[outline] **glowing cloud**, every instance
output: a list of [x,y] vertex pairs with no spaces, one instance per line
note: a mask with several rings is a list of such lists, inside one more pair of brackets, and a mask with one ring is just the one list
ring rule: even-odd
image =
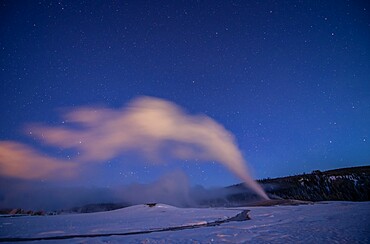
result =
[[250,176],[244,160],[235,142],[233,135],[222,126],[207,116],[201,115],[194,116],[187,114],[178,106],[165,100],[148,97],[140,97],[131,102],[128,106],[120,110],[116,110],[105,108],[99,108],[85,107],[73,110],[64,115],[66,120],[77,124],[79,129],[68,127],[53,127],[41,125],[34,125],[27,128],[46,143],[60,147],[76,149],[80,154],[75,160],[83,162],[103,162],[119,155],[126,150],[134,150],[152,158],[158,158],[162,149],[166,149],[166,154],[178,159],[191,159],[214,160],[223,164],[263,198],[268,198],[264,191]]
[[0,141],[0,174],[4,176],[25,179],[45,179],[58,177],[62,178],[74,176],[74,170],[76,166],[70,162],[56,159],[41,154],[29,147],[25,145],[19,143],[8,141]]

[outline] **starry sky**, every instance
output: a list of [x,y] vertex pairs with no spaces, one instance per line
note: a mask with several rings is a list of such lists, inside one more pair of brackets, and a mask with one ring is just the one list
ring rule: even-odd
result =
[[[163,99],[179,106],[190,115],[205,115],[213,119],[234,135],[237,144],[255,178],[277,177],[333,168],[370,165],[370,4],[366,1],[336,1],[1,1],[0,11],[0,141],[25,145],[39,155],[65,161],[74,161],[72,150],[44,144],[41,139],[32,135],[27,126],[33,123],[59,127],[69,122],[62,118],[63,111],[86,106],[100,106],[117,111],[138,97],[145,96]],[[135,152],[128,152],[98,164],[91,164],[79,173],[79,178],[61,182],[65,184],[88,186],[105,186],[151,182],[170,172],[178,170],[184,171],[193,185],[222,186],[239,183],[240,179],[213,160],[194,159],[152,164]],[[9,176],[0,175],[3,180]]]

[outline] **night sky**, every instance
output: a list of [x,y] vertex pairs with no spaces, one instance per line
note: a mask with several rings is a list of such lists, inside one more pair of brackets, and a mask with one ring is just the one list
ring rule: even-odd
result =
[[[163,99],[182,108],[190,116],[205,115],[215,120],[233,135],[255,178],[277,177],[333,168],[370,165],[370,4],[366,1],[336,1],[87,1],[1,1],[0,18],[0,124],[0,140],[3,146],[12,143],[25,146],[38,155],[70,162],[76,160],[76,152],[71,149],[45,143],[27,128],[35,124],[47,127],[69,126],[79,131],[79,126],[63,119],[63,113],[82,107],[102,107],[114,111],[124,108],[137,97],[146,96]],[[74,170],[77,177],[56,180],[56,184],[105,187],[138,183],[150,183],[173,171],[184,171],[192,185],[223,186],[239,183],[240,179],[217,162],[194,158],[187,160],[176,159],[152,162],[133,150],[97,163],[90,163]],[[53,179],[38,177],[30,179],[6,175],[3,167],[8,164],[7,157],[3,152],[0,171],[1,179],[10,182],[21,180],[54,183]],[[36,167],[29,172],[40,170]]]

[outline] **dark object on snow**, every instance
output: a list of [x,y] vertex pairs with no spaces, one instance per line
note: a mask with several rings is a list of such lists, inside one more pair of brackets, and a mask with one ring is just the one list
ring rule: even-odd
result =
[[250,210],[243,210],[243,211],[235,216],[228,219],[228,222],[235,221],[244,221],[249,220],[251,219],[249,215]]
[[157,203],[147,203],[146,205],[150,207],[152,207],[156,206]]

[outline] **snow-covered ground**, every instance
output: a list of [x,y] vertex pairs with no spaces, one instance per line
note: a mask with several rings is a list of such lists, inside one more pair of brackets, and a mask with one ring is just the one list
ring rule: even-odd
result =
[[[42,243],[160,243],[241,243],[245,242],[258,243],[370,243],[370,202],[355,203],[351,202],[326,202],[311,205],[232,208],[228,209],[214,208],[202,209],[178,208],[162,204],[152,207],[145,205],[140,205],[108,212],[85,214],[77,214],[49,216],[0,217],[0,241],[28,241],[45,239]],[[222,222],[240,214],[244,209],[249,209],[251,220]],[[206,225],[216,221],[217,225]],[[176,228],[181,226],[186,228]]]

